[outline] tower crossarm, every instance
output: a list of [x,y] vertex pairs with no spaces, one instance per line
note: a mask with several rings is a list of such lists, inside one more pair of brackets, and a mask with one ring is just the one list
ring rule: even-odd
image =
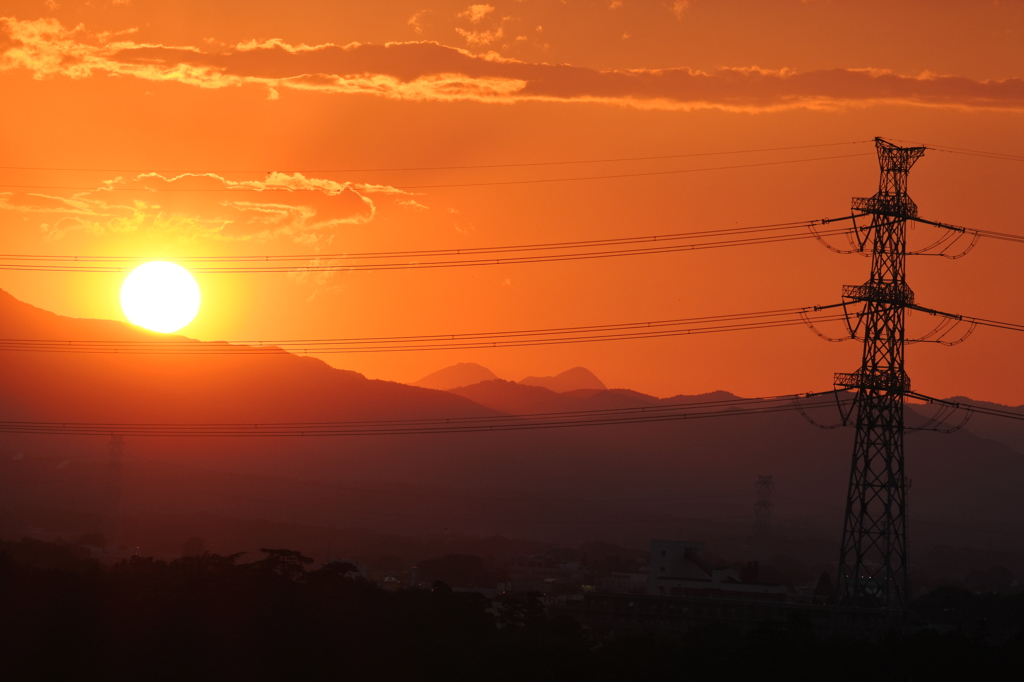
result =
[[907,307],[914,306],[914,294],[910,287],[904,282],[882,281],[876,282],[869,282],[862,285],[848,285],[843,287],[843,297],[854,301],[872,302]]
[[917,205],[910,199],[900,200],[896,197],[875,195],[871,197],[856,197],[852,199],[852,208],[865,214],[889,217],[900,219],[915,219],[917,215]]
[[835,373],[834,378],[834,384],[837,388],[848,389],[855,389],[863,391],[880,391],[892,395],[903,395],[910,391],[910,380],[906,373],[892,369],[886,370],[867,370],[863,369],[852,373]]
[[900,147],[880,138],[874,138],[878,155],[880,171],[879,189],[872,197],[852,199],[852,209],[877,216],[885,216],[900,219],[913,218],[917,216],[917,207],[907,194],[907,180],[911,167],[925,152],[926,147]]

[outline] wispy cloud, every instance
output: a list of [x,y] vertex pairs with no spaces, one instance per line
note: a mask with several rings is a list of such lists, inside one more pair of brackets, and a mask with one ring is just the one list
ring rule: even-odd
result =
[[472,23],[476,24],[483,20],[484,17],[495,10],[493,6],[486,4],[475,4],[470,6],[464,11],[456,15],[461,18],[467,18]]
[[213,52],[194,47],[172,47],[121,40],[102,44],[79,28],[67,29],[55,20],[21,21],[0,18],[0,70],[27,69],[37,78],[57,77],[86,78],[96,74],[115,74],[153,81],[174,81],[202,88],[222,88],[256,84],[280,93],[296,90],[343,94],[364,94],[393,99],[509,103],[520,101],[591,102],[648,109],[681,110],[714,109],[752,113],[802,108],[827,110],[885,104],[971,109],[1024,110],[1024,79],[982,80],[928,73],[906,75],[880,69],[852,68],[803,72],[746,67],[701,71],[685,68],[616,70],[602,71],[562,64],[526,63],[490,53],[479,55],[433,42],[332,45],[292,45],[279,40],[243,43],[230,50]]
[[499,27],[493,30],[479,31],[469,31],[457,27],[455,31],[466,40],[468,45],[480,47],[489,45],[501,39],[504,35],[503,28]]
[[428,8],[417,12],[408,19],[407,24],[409,26],[418,34],[422,34],[423,30],[423,19],[430,11]]
[[262,241],[283,238],[306,244],[315,244],[332,236],[340,227],[367,223],[375,216],[376,207],[369,194],[378,192],[406,195],[387,186],[358,185],[308,177],[301,174],[272,173],[258,181],[233,181],[214,174],[185,174],[169,177],[154,173],[145,173],[129,179],[119,177],[101,183],[96,189],[77,192],[70,197],[54,196],[42,192],[0,193],[0,210],[17,213],[34,219],[47,238],[58,239],[73,231],[98,235],[121,234],[141,232],[158,233],[185,241],[204,239],[243,241]]

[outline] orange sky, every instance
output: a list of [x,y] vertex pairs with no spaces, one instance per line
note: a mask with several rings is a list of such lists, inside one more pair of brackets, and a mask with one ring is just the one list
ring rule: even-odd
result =
[[[82,171],[0,170],[0,184],[92,188],[73,190],[0,188],[0,227],[4,253],[150,256],[315,253],[469,247],[652,234],[838,216],[848,213],[850,197],[874,193],[878,169],[873,155],[779,166],[562,183],[398,191],[406,186],[662,171],[871,152],[870,145],[713,157],[512,169],[320,173],[295,171],[521,163],[696,153],[857,141],[876,137],[1024,155],[1024,2],[654,1],[331,2],[7,1],[0,13],[0,165],[92,169]],[[421,271],[199,276],[205,307],[184,333],[203,340],[376,336],[507,330],[665,319],[835,302],[842,286],[867,279],[866,259],[833,254],[809,242],[592,261]],[[328,356],[327,362],[377,378],[410,381],[456,361],[480,362],[508,380],[586,365],[609,385],[664,395],[725,389],[748,397],[829,388],[835,371],[852,371],[860,362],[856,344],[826,344],[803,328],[679,338],[515,349]],[[911,193],[925,218],[1024,235],[1024,163],[931,152],[911,172]],[[1024,323],[1024,246],[984,241],[965,259],[916,258],[909,264],[910,282],[922,306]],[[1024,404],[1024,340],[1011,332],[983,328],[960,347],[912,346],[907,365],[916,390],[938,396],[961,395]],[[0,287],[33,304],[67,315],[122,319],[117,304],[120,275],[0,272]],[[246,194],[148,191],[152,189],[222,188],[243,181],[345,191]],[[155,177],[101,169],[253,171],[197,178]],[[125,192],[96,191],[110,181]],[[912,315],[912,330],[927,323]]]

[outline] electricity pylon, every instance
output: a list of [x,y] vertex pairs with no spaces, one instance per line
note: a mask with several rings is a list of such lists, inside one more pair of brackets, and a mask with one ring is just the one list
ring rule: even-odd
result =
[[111,509],[115,512],[121,496],[123,445],[123,435],[111,434],[108,446],[109,452],[106,487],[106,500]]
[[755,510],[755,522],[753,528],[753,535],[755,539],[765,540],[771,535],[771,523],[770,519],[773,505],[770,499],[774,484],[771,476],[758,476],[755,485],[758,498],[754,504]]
[[908,171],[924,153],[925,147],[899,147],[876,137],[876,145],[881,173],[878,193],[869,198],[853,198],[853,209],[871,216],[871,225],[863,229],[862,249],[871,251],[871,276],[865,285],[843,287],[843,297],[852,302],[862,302],[863,357],[859,371],[834,376],[836,387],[856,391],[856,432],[837,577],[837,605],[848,607],[880,608],[897,614],[905,611],[909,596],[906,512],[907,484],[904,467],[904,398],[911,385],[904,366],[905,308],[914,304],[914,294],[906,282],[906,221],[917,218],[917,207],[907,194]]
[[107,473],[105,503],[107,519],[107,539],[112,548],[116,549],[121,542],[121,530],[120,507],[122,492],[124,439],[122,435],[116,434],[111,434],[109,444],[109,455]]

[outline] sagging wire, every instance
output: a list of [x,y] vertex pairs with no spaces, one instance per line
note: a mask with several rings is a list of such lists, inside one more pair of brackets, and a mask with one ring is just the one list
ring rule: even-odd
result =
[[[955,245],[966,232],[949,231],[937,240],[928,246],[913,252],[907,252],[907,256],[933,256],[942,257],[951,260],[956,260],[965,256],[973,250],[979,241],[980,236],[979,232],[971,231],[971,241],[967,246],[957,253],[953,254],[949,253],[950,248]],[[935,253],[929,253],[934,249],[944,244],[942,249]]]
[[931,331],[916,339],[907,339],[906,344],[927,343],[937,343],[944,346],[951,347],[961,344],[970,337],[978,326],[978,321],[968,318],[969,322],[967,329],[960,337],[953,340],[946,340],[950,333],[957,327],[960,322],[966,321],[962,315],[956,315],[917,306],[910,306],[909,310],[917,310],[933,316],[939,316],[943,318]]
[[858,319],[856,326],[851,323],[850,318],[851,314],[848,307],[849,301],[844,300],[842,303],[828,306],[816,306],[812,309],[816,312],[822,309],[841,306],[843,309],[843,319],[850,336],[842,337],[831,337],[818,329],[803,310],[798,313],[805,325],[815,334],[826,341],[836,343],[851,340],[860,340],[858,334],[864,319],[863,313],[858,311],[854,313]]
[[[919,432],[930,431],[946,435],[951,434],[963,428],[969,421],[974,412],[971,409],[957,404],[944,403],[936,414],[931,417],[925,422],[923,426],[915,427],[905,427],[905,431]],[[939,428],[952,416],[960,409],[963,409],[964,415],[960,422],[954,426],[946,428]]]
[[855,313],[858,319],[856,327],[853,326],[850,321],[850,314],[847,306],[847,302],[844,300],[843,306],[845,323],[850,334],[850,339],[857,340],[864,340],[858,337],[858,334],[864,321],[864,314],[862,310]]
[[[812,235],[819,243],[832,252],[843,255],[849,255],[859,252],[855,249],[846,250],[835,247],[822,237],[816,229],[814,225],[808,225],[808,228]],[[843,232],[853,245],[853,240],[851,234],[854,230],[848,230]]]
[[967,340],[973,333],[977,326],[977,322],[970,322],[965,332],[957,339],[949,341],[944,338],[955,328],[961,320],[953,318],[947,318],[939,323],[934,329],[918,339],[907,339],[906,344],[927,343],[937,343],[944,346],[950,347],[958,345]]
[[799,395],[793,395],[793,402],[796,409],[799,413],[807,422],[816,427],[823,430],[833,430],[851,425],[850,419],[855,405],[855,400],[850,400],[850,409],[844,412],[842,404],[839,398],[839,393],[844,391],[838,389],[830,392],[835,396],[837,407],[841,420],[839,424],[829,425],[819,423],[810,416],[801,404]]
[[[924,400],[930,404],[940,403],[941,406],[937,413],[927,418],[923,425],[914,427],[905,427],[904,430],[910,432],[919,432],[930,431],[946,435],[951,434],[965,427],[975,412],[970,406],[946,402],[911,394],[913,397]],[[823,430],[831,430],[851,426],[853,422],[853,414],[858,402],[854,396],[848,400],[842,400],[840,396],[845,390],[838,389],[831,392],[835,398],[836,406],[840,421],[834,424],[823,424],[812,418],[800,401],[800,395],[793,395],[792,401],[796,410],[809,424]],[[955,425],[944,427],[954,415],[962,411],[963,416]]]
[[[974,249],[984,231],[970,229],[954,225],[933,221],[914,216],[909,219],[918,223],[946,229],[948,234],[938,240],[930,246],[908,255],[940,256],[951,260],[955,260],[964,257]],[[968,233],[972,234],[970,243],[960,252],[953,254],[948,252],[951,247],[958,242],[961,236]],[[932,249],[948,242],[938,253],[926,253]]]
[[[937,256],[952,260],[960,259],[972,251],[982,235],[979,231],[936,223],[910,216],[911,221],[945,228],[949,231],[927,246],[917,250],[906,252],[907,256]],[[848,238],[850,249],[841,249],[828,242],[817,230],[813,224],[807,226],[814,238],[827,249],[835,253],[843,255],[857,254],[866,257],[870,257],[871,251],[867,246],[871,228],[883,227],[892,224],[892,221],[869,226],[858,225],[856,219],[869,214],[851,212],[852,229],[841,232]],[[950,253],[950,249],[960,241],[960,237],[967,233],[971,234],[971,242],[959,252]],[[820,223],[824,225],[835,220],[824,219]],[[932,252],[939,247],[943,247],[937,252]]]
[[[808,228],[814,238],[827,249],[835,253],[843,255],[858,254],[864,256],[868,255],[865,251],[865,247],[867,239],[866,233],[867,231],[856,225],[856,218],[865,214],[856,214],[851,212],[851,214],[848,218],[836,219],[823,219],[820,224],[824,225],[839,220],[851,220],[853,225],[852,229],[843,231],[842,234],[845,234],[850,244],[851,249],[841,249],[828,242],[815,228],[814,224],[809,224]],[[863,241],[859,236],[863,231],[865,234]]]
[[856,218],[867,214],[860,214],[860,216],[851,213],[853,229],[848,236],[850,238],[851,244],[855,249],[855,253],[865,257],[871,257],[866,247],[870,232],[870,228],[863,228],[857,224]]
[[[800,318],[809,329],[820,338],[821,338],[829,342],[837,343],[847,341],[855,338],[855,336],[845,337],[832,337],[819,330],[813,323],[805,310],[801,310],[799,313]],[[849,319],[845,317],[847,326],[849,328]]]

